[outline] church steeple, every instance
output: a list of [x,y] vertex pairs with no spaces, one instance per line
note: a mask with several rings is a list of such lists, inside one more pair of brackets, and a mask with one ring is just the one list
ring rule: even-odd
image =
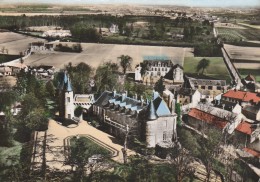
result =
[[157,117],[154,105],[153,101],[151,100],[149,105],[148,108],[148,120],[156,120],[157,118]]

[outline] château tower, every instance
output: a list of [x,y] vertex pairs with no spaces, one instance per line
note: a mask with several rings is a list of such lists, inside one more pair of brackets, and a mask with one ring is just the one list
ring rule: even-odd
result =
[[72,119],[74,116],[74,111],[73,96],[73,92],[69,77],[68,76],[65,72],[62,81],[60,82],[59,93],[59,101],[60,99],[59,106],[59,116],[65,118]]

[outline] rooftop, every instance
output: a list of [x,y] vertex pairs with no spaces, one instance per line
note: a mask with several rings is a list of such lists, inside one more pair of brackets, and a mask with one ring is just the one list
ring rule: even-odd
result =
[[251,135],[252,134],[254,130],[252,129],[250,124],[244,121],[240,123],[236,128],[236,130],[242,133],[244,133],[248,135]]
[[171,60],[171,58],[167,56],[162,56],[164,55],[160,56],[143,56],[143,60],[146,61],[167,61]]
[[255,157],[260,158],[260,152],[254,150],[249,148],[244,148],[243,150],[247,152]]
[[221,96],[226,97],[237,99],[245,102],[253,101],[255,103],[259,103],[260,101],[260,96],[256,93],[244,91],[233,90],[229,90],[229,91],[225,93]]
[[197,119],[208,123],[209,124],[211,124],[219,128],[224,129],[224,128],[228,122],[225,120],[219,117],[215,116],[211,114],[200,110],[196,108],[192,108],[188,114],[190,116]]

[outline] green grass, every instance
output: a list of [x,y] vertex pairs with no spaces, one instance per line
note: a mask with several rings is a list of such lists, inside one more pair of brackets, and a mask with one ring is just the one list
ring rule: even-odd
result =
[[13,144],[15,146],[11,147],[0,147],[0,163],[4,164],[8,166],[12,165],[14,163],[9,159],[14,157],[17,161],[15,161],[15,163],[20,161],[17,160],[19,160],[20,154],[22,148],[22,144],[18,142],[14,141]]
[[[99,151],[99,154],[106,155],[106,156],[111,154],[111,152],[105,148],[96,143],[90,139],[86,137],[80,137],[80,139],[84,141],[84,142],[88,147],[88,148],[92,149],[96,149],[93,151]],[[75,147],[75,143],[77,139],[78,138],[74,137],[70,139],[70,144],[73,149]],[[96,153],[91,154],[93,155]]]
[[260,82],[260,70],[258,69],[238,69],[239,72],[242,78],[244,78],[248,75],[250,74],[254,76],[257,82]]
[[[209,66],[204,72],[205,75],[211,77],[218,79],[223,79],[227,80],[227,84],[230,79],[231,79],[228,71],[222,57],[205,57],[205,58],[209,60],[210,62]],[[197,73],[197,72],[196,68],[200,60],[204,58],[204,57],[186,57],[184,60],[184,72],[187,73]]]

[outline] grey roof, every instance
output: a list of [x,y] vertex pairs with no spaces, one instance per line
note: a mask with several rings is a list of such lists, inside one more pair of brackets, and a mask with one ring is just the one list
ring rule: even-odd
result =
[[149,112],[148,116],[148,120],[156,120],[157,118],[155,107],[153,101],[150,101],[148,108],[148,112]]
[[210,79],[202,79],[190,77],[186,76],[186,78],[188,81],[191,87],[194,89],[196,85],[205,86],[226,86],[226,80],[222,80]]
[[61,90],[69,92],[73,91],[72,88],[70,80],[67,74],[65,73],[63,73],[62,78],[59,82],[59,84],[58,88]]
[[171,116],[172,115],[169,109],[166,104],[161,97],[158,96],[157,98],[152,101],[152,104],[147,105],[138,100],[132,98],[126,97],[125,96],[123,100],[121,94],[115,94],[112,92],[106,91],[101,94],[101,96],[96,100],[97,101],[93,104],[102,107],[107,107],[112,103],[119,106],[119,107],[123,107],[132,111],[137,111],[138,114],[140,110],[141,111],[143,111],[143,114],[147,115],[145,119],[149,119],[153,120],[158,118],[157,117],[167,116]]

